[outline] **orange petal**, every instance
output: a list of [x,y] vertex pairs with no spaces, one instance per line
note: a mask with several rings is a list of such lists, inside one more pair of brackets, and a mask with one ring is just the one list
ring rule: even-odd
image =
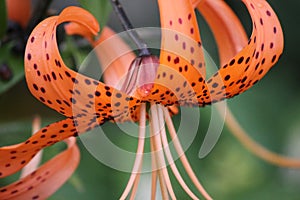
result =
[[56,110],[62,114],[69,117],[74,116],[84,116],[92,123],[88,124],[92,127],[97,122],[101,124],[110,119],[128,120],[130,115],[130,111],[136,109],[140,102],[136,99],[132,98],[121,92],[98,81],[75,72],[68,68],[64,63],[59,53],[56,41],[56,27],[61,23],[71,21],[86,27],[86,29],[95,34],[99,29],[96,19],[88,12],[78,7],[68,7],[58,16],[48,18],[39,24],[34,30],[29,38],[26,48],[25,57],[25,73],[28,87],[33,95],[42,102],[48,106]]
[[78,119],[73,121],[73,119],[67,119],[52,124],[41,129],[36,134],[32,136],[25,142],[15,145],[3,147],[0,148],[0,178],[5,177],[19,170],[25,166],[43,147],[49,146],[57,142],[65,139],[72,136],[76,136],[85,130],[86,126],[79,127],[75,127],[76,122],[77,124]]
[[79,150],[76,144],[76,138],[68,138],[66,141],[68,148],[64,151],[53,158],[35,171],[23,178],[7,186],[0,189],[0,199],[12,199],[16,200],[31,199],[46,199],[61,187],[69,178],[73,173],[79,164],[80,154]]
[[93,36],[94,36],[92,32],[84,25],[79,24],[74,22],[71,22],[69,23],[64,26],[65,30],[68,35],[79,35],[83,37],[89,41],[91,43],[93,43]]
[[203,16],[210,27],[213,33],[217,43],[220,59],[221,66],[225,64],[240,51],[243,47],[247,45],[248,38],[242,25],[239,19],[228,5],[222,0],[207,0],[198,5],[197,4],[197,8]]
[[211,98],[211,102],[215,102],[226,98],[230,98],[243,92],[250,88],[262,78],[278,60],[283,50],[283,35],[281,27],[277,17],[275,13],[270,6],[265,0],[243,0],[251,16],[253,23],[253,30],[252,35],[247,45],[235,56],[226,64],[221,67],[219,71],[207,81],[208,87],[210,88]]
[[201,91],[204,83],[205,71],[203,52],[196,17],[191,2],[188,0],[182,0],[175,3],[171,0],[158,0],[159,5],[161,26],[163,28],[162,33],[162,39],[160,59],[160,64],[155,82],[156,83],[153,89],[152,96],[149,96],[148,100],[159,102],[165,104],[179,103],[182,104],[198,103],[195,98],[191,99],[195,91]]
[[31,0],[6,0],[6,4],[8,16],[9,19],[18,23],[24,28],[25,28],[28,23],[29,20],[31,15]]
[[199,5],[207,1],[208,0],[202,1],[204,0],[191,0],[191,2],[194,8],[195,8]]

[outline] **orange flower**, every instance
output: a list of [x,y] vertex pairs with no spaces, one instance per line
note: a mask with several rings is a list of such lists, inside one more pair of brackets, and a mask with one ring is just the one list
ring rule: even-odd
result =
[[19,23],[24,29],[28,23],[29,20],[31,15],[31,0],[21,0],[23,1],[17,0],[6,0],[6,4],[8,16],[9,19]]
[[[87,37],[92,42],[91,34],[96,34],[99,30],[98,24],[91,14],[81,8],[71,7],[64,10],[60,15],[46,19],[35,28],[28,40],[25,56],[25,69],[27,84],[32,94],[43,103],[67,117],[66,119],[50,125],[42,129],[25,142],[14,146],[0,148],[0,177],[7,176],[21,169],[40,149],[65,139],[88,131],[110,120],[120,122],[131,120],[139,121],[140,125],[137,155],[130,179],[121,199],[125,199],[131,190],[133,199],[136,192],[141,168],[144,145],[146,114],[146,102],[151,105],[149,116],[151,128],[151,147],[153,154],[152,195],[154,199],[156,190],[156,180],[158,176],[163,198],[167,199],[170,194],[172,199],[177,198],[170,182],[165,159],[169,162],[172,171],[180,184],[190,197],[196,200],[197,196],[192,192],[181,177],[169,149],[164,123],[165,121],[176,150],[185,169],[198,190],[207,199],[211,199],[194,174],[179,142],[169,113],[168,106],[178,105],[183,106],[203,106],[235,96],[247,90],[260,80],[278,60],[282,52],[283,46],[283,36],[281,27],[275,13],[265,0],[243,0],[251,16],[253,23],[253,33],[247,45],[246,37],[238,20],[224,2],[219,0],[210,1],[194,1],[195,6],[188,0],[175,1],[169,0],[158,0],[160,12],[162,31],[161,51],[158,65],[154,59],[144,58],[150,68],[143,68],[139,65],[132,66],[134,71],[133,75],[126,77],[135,80],[121,88],[130,88],[130,90],[117,89],[75,72],[68,68],[61,59],[56,42],[56,28],[60,23],[69,22],[77,24],[73,33],[79,33]],[[198,9],[203,12],[215,35],[219,46],[222,66],[213,76],[207,79],[201,40],[194,9],[199,2]],[[151,81],[148,71],[155,72],[155,76],[150,84],[144,87],[145,82],[140,77]],[[124,68],[114,63],[110,73],[117,67]],[[5,167],[6,163],[10,163],[10,167]],[[232,19],[232,23],[228,22],[227,19]],[[230,17],[225,20],[224,16]]]

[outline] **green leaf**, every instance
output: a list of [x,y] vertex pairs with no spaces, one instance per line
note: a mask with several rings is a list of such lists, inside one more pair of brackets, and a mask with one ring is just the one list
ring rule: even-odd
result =
[[0,60],[0,64],[2,64],[4,63],[8,65],[11,70],[13,75],[11,80],[5,81],[0,80],[0,95],[7,91],[9,89],[21,80],[24,76],[24,68],[23,57],[17,56],[12,54],[11,51],[12,44],[10,43],[0,48],[0,56],[1,54]]
[[4,35],[6,31],[7,23],[7,19],[6,6],[6,2],[5,0],[1,0],[0,3],[0,14],[1,12],[0,17],[0,37],[1,39]]
[[83,0],[79,0],[80,3],[83,7],[84,8],[88,10],[93,14],[100,24],[100,27],[104,27],[107,21],[112,8],[109,0],[95,0],[91,1]]

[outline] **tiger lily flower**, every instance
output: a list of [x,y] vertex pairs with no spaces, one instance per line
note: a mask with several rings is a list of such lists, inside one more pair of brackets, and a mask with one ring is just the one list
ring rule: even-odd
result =
[[[71,22],[82,28],[81,34],[85,36],[92,34],[96,35],[99,30],[98,24],[91,14],[81,8],[73,7],[66,8],[59,16],[50,17],[39,24],[29,37],[25,54],[25,73],[28,86],[32,94],[43,103],[67,117],[66,119],[49,125],[43,128],[25,142],[12,146],[0,148],[0,177],[5,177],[21,169],[40,149],[73,136],[77,136],[109,121],[121,122],[128,121],[139,121],[139,139],[136,158],[130,179],[120,199],[125,199],[131,190],[131,199],[135,195],[139,178],[145,139],[146,109],[146,103],[150,103],[150,111],[149,116],[151,135],[151,148],[153,157],[152,188],[152,198],[155,198],[157,176],[159,181],[163,199],[176,198],[170,181],[165,159],[167,159],[171,169],[180,184],[189,196],[194,199],[198,198],[185,183],[177,169],[170,151],[164,125],[166,123],[175,148],[186,171],[199,192],[207,199],[211,199],[198,180],[190,166],[178,139],[169,113],[168,106],[203,106],[236,96],[247,90],[259,81],[279,59],[283,49],[283,35],[281,27],[275,13],[265,0],[243,0],[250,14],[253,24],[253,29],[251,37],[247,43],[240,24],[230,9],[226,6],[225,2],[220,0],[208,1],[198,1],[182,0],[175,3],[171,0],[158,0],[162,30],[161,52],[158,60],[152,57],[148,57],[145,64],[150,67],[140,69],[140,76],[147,80],[144,82],[137,77],[130,87],[115,88],[73,71],[65,65],[58,51],[56,40],[56,28],[60,23]],[[202,12],[213,29],[219,46],[222,66],[212,77],[206,78],[205,65],[200,35],[194,10],[195,6]],[[233,24],[221,19],[224,15],[233,16]],[[12,192],[6,189],[2,195]],[[127,90],[121,88],[132,88]]]

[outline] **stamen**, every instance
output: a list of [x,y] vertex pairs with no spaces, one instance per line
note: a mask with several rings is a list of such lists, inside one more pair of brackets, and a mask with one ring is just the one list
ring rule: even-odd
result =
[[[130,200],[134,200],[137,192],[138,186],[140,179],[140,175],[142,174],[138,173],[134,181],[134,184],[131,192],[130,199]],[[140,172],[141,170],[141,165],[139,170]]]
[[[232,133],[248,150],[260,158],[272,164],[283,167],[296,168],[300,168],[300,160],[295,158],[295,159],[283,156],[280,155],[273,152],[272,152],[259,144],[249,137],[247,133],[239,124],[234,116],[230,110],[228,106],[226,107],[226,111],[225,120],[226,124],[230,130],[230,133]],[[217,109],[221,112],[218,112],[222,115],[223,115],[219,108],[217,104],[216,103]]]
[[163,175],[163,178],[165,182],[169,193],[172,199],[176,199],[175,193],[174,193],[170,179],[168,173],[166,166],[165,160],[164,158],[162,145],[160,137],[161,131],[159,124],[158,117],[158,108],[156,104],[152,104],[151,107],[151,116],[153,128],[152,131],[153,131],[151,136],[154,137],[154,143],[155,151],[153,152],[154,156],[157,156],[158,167],[161,168],[161,171]]
[[[157,183],[157,179],[158,171],[156,170],[157,168],[156,159],[153,155],[151,158],[151,162],[153,171],[152,170],[151,186],[151,200],[155,200],[156,195]],[[151,152],[154,152],[153,139],[153,137],[151,137],[150,140],[150,148]],[[151,126],[150,127],[150,133],[152,133]]]
[[121,199],[125,199],[128,195],[137,177],[137,173],[138,175],[140,171],[140,167],[142,166],[142,160],[143,156],[145,139],[146,127],[146,105],[143,103],[142,105],[141,103],[140,114],[139,135],[138,138],[138,144],[135,161],[134,164],[131,175],[128,182],[126,187],[123,193],[120,198]]
[[182,178],[176,166],[170,150],[169,146],[164,125],[165,120],[164,119],[162,107],[161,105],[158,105],[159,108],[158,111],[160,126],[160,127],[164,127],[164,128],[161,129],[161,138],[163,143],[164,151],[170,165],[172,171],[178,181],[182,187],[186,192],[192,199],[198,199],[195,195],[188,187]]
[[180,157],[180,159],[187,173],[198,190],[206,199],[210,200],[212,199],[210,196],[203,187],[198,179],[194,173],[193,170],[190,165],[188,160],[185,155],[181,145],[176,134],[176,131],[173,124],[167,108],[163,108],[166,122],[171,138],[174,144],[174,146],[177,152]]
[[[152,154],[152,165],[153,169],[152,174],[154,171],[157,175],[159,180],[160,186],[161,195],[163,200],[168,199],[169,199],[168,193],[167,189],[161,169],[156,166],[158,166],[157,161],[158,163],[158,159],[156,155],[154,154]],[[155,140],[154,142],[154,137],[151,136],[150,138],[151,146],[151,152],[155,152],[155,148],[154,146]],[[155,200],[156,194],[156,181],[154,184],[152,181],[152,185],[155,184],[155,187],[152,187],[152,194],[155,194],[152,197],[153,200]],[[150,133],[152,133],[152,123],[150,120]],[[153,178],[152,179],[153,181]]]

